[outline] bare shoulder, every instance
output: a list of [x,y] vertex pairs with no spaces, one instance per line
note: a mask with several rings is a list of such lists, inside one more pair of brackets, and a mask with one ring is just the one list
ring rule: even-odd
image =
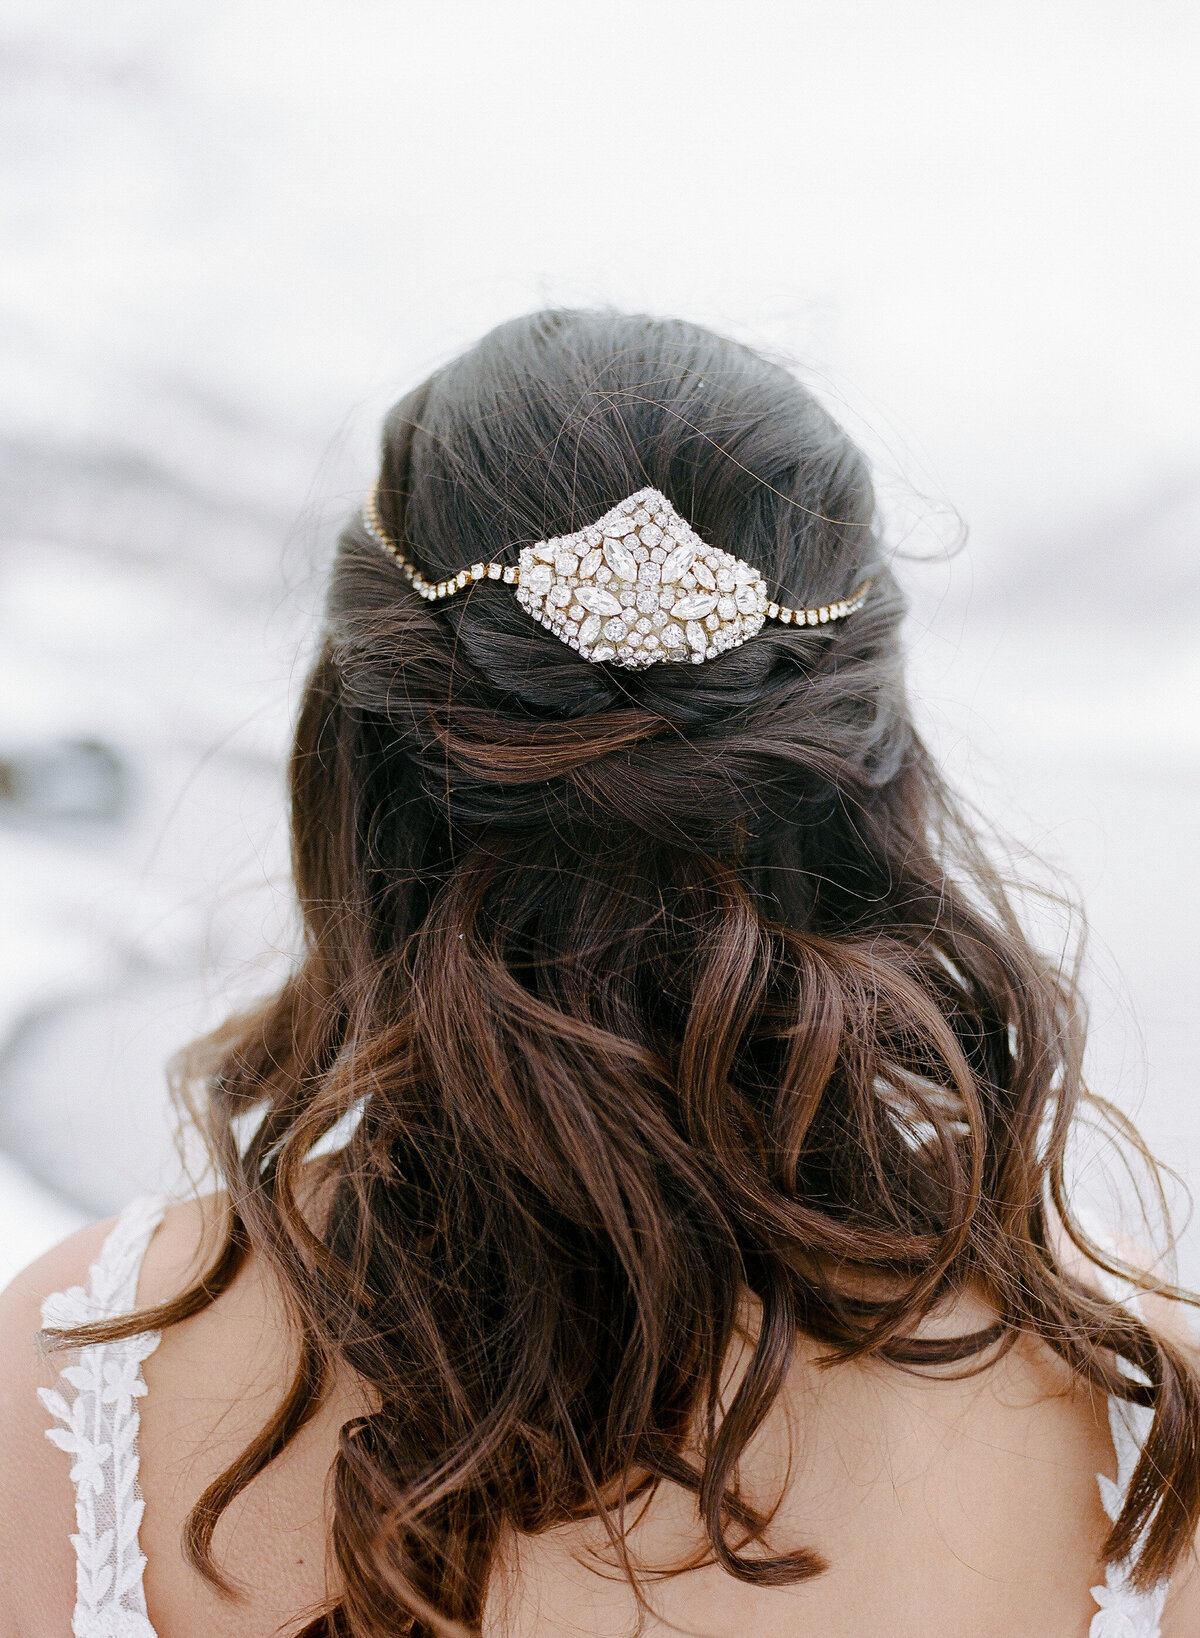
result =
[[52,1630],[69,1631],[74,1581],[73,1552],[69,1538],[75,1524],[67,1459],[44,1437],[52,1419],[38,1398],[38,1390],[54,1386],[62,1361],[47,1352],[40,1339],[42,1302],[51,1294],[86,1282],[90,1265],[94,1262],[112,1225],[111,1220],[82,1228],[22,1271],[0,1295],[0,1472],[5,1476],[0,1488],[0,1638]]
[[[1200,1329],[1197,1324],[1197,1309],[1152,1288],[1136,1296],[1135,1308],[1153,1332],[1200,1366]],[[1161,1638],[1193,1638],[1200,1629],[1200,1540],[1173,1576],[1161,1623]],[[1113,1232],[1103,1235],[1125,1267],[1147,1275],[1168,1287],[1171,1283],[1169,1268],[1144,1244]],[[1106,1277],[1070,1245],[1063,1250],[1064,1266],[1100,1290],[1106,1289]]]
[[[76,1525],[69,1459],[45,1437],[54,1420],[39,1398],[39,1390],[55,1388],[67,1357],[48,1348],[42,1336],[42,1304],[50,1295],[85,1285],[116,1219],[109,1219],[80,1229],[21,1271],[0,1295],[0,1546],[0,1638],[25,1638],[25,1634],[70,1630],[75,1574],[71,1535]],[[200,1270],[215,1244],[222,1213],[221,1198],[213,1196],[169,1208],[147,1251],[138,1300],[154,1303],[176,1293]]]

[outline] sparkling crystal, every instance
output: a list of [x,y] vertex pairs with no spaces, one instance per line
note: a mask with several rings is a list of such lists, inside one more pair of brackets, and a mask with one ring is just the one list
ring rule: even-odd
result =
[[522,582],[533,596],[543,596],[549,590],[553,582],[553,573],[548,564],[539,564],[524,575]]
[[644,616],[637,620],[635,630],[643,635],[649,633],[652,629],[650,620]]
[[581,579],[590,579],[602,563],[602,552],[598,547],[586,552],[580,563],[578,572]]
[[759,598],[756,588],[751,583],[743,583],[738,585],[735,595],[735,603],[738,610],[742,613],[752,613],[759,607]]
[[572,599],[572,587],[556,582],[551,588],[547,596],[548,602],[557,607],[565,607]]
[[606,621],[604,627],[604,635],[611,640],[618,642],[625,638],[627,631],[626,623],[621,618],[614,616]]
[[652,562],[661,564],[666,560],[667,552],[663,547],[659,546],[652,549],[650,553],[650,558]]
[[689,591],[695,589],[696,583],[694,575],[689,571],[683,575],[679,583],[682,588]]
[[736,616],[737,608],[734,598],[726,595],[719,598],[716,611],[722,620],[731,620]]
[[729,567],[722,567],[717,571],[716,580],[717,588],[722,592],[727,593],[732,592],[736,583],[734,571]]
[[687,642],[695,654],[703,654],[707,644],[707,636],[701,625],[696,620],[689,620],[686,629]]
[[573,552],[560,550],[556,555],[555,562],[555,569],[558,576],[566,578],[575,574],[579,567],[579,557]]
[[631,582],[636,580],[638,572],[637,563],[631,551],[619,541],[614,539],[606,539],[603,549],[604,558],[612,573],[624,581]]
[[716,579],[711,569],[702,559],[693,563],[691,571],[698,585],[710,590],[716,590]]
[[672,610],[674,617],[686,621],[700,620],[712,611],[717,601],[715,594],[694,592],[676,601]]
[[667,623],[661,634],[661,641],[664,647],[671,649],[682,647],[685,642],[685,636],[683,631],[678,625]]
[[568,616],[569,620],[577,624],[584,619],[585,612],[581,605],[577,603],[573,603],[568,611]]
[[636,607],[644,614],[654,614],[659,608],[659,598],[657,590],[649,587],[638,591],[636,599]]
[[632,648],[637,648],[641,646],[643,639],[641,634],[635,630],[629,634],[627,639],[628,645]]
[[556,557],[557,549],[557,543],[548,541],[533,548],[533,557],[543,563],[552,563]]
[[667,555],[662,566],[662,583],[676,583],[688,570],[695,556],[696,548],[685,542],[674,547]]
[[636,592],[631,588],[629,589],[621,589],[618,595],[621,606],[625,608],[633,608],[636,603]]
[[633,523],[639,527],[649,524],[651,520],[649,511],[643,506],[639,506],[633,513]]
[[734,567],[735,581],[739,584],[745,584],[755,578],[755,572],[751,566],[739,560]]
[[658,648],[659,644],[659,639],[657,635],[652,632],[644,638],[644,648],[648,650],[653,650]]
[[657,629],[663,627],[667,622],[668,617],[666,612],[660,607],[651,616],[652,625]]
[[603,642],[592,649],[590,657],[594,663],[603,663],[613,659],[616,651],[612,645]]
[[601,616],[597,613],[590,613],[581,624],[579,635],[581,643],[585,645],[593,643],[600,632],[601,626]]
[[612,578],[612,572],[605,565],[601,564],[597,569],[595,573],[595,578],[598,584],[607,584]]
[[660,527],[654,522],[648,522],[640,529],[640,537],[642,542],[647,548],[657,547],[663,538],[663,533]]
[[656,585],[660,582],[661,570],[660,565],[652,561],[643,562],[638,571],[638,579],[644,584],[652,586]]
[[710,633],[717,632],[720,627],[720,617],[715,611],[707,616],[704,622],[707,629]]
[[628,536],[634,529],[634,524],[628,514],[619,514],[603,526],[605,534],[620,537]]
[[579,603],[586,609],[601,615],[620,614],[621,604],[612,594],[597,587],[589,586],[582,586],[576,589],[575,595]]

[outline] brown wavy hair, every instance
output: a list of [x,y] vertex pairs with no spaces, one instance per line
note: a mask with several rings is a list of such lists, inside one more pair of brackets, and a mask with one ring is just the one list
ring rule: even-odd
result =
[[[373,1409],[344,1426],[331,1482],[340,1601],[306,1632],[430,1638],[479,1632],[490,1570],[505,1537],[599,1515],[621,1552],[627,1502],[667,1479],[694,1491],[713,1557],[735,1578],[774,1585],[821,1573],[814,1551],[768,1552],[765,1520],[738,1494],[737,1463],[779,1395],[801,1333],[840,1359],[873,1355],[902,1366],[987,1360],[1022,1333],[1039,1336],[1088,1384],[1154,1409],[1153,1427],[1105,1555],[1138,1552],[1142,1585],[1170,1573],[1200,1519],[1200,1381],[1186,1355],[1064,1269],[1063,1239],[1113,1269],[1074,1218],[1064,1176],[1067,1139],[1084,1100],[1081,1011],[1071,980],[1036,952],[910,720],[899,639],[904,604],[881,549],[867,464],[843,431],[785,368],[685,322],[555,310],[505,324],[400,402],[385,425],[378,501],[389,534],[431,578],[582,526],[643,485],[661,489],[707,540],[758,566],[780,600],[801,606],[844,598],[870,576],[868,605],[838,626],[775,626],[704,666],[660,665],[641,673],[585,663],[489,580],[435,606],[422,601],[354,519],[341,537],[290,766],[295,881],[304,920],[304,954],[282,992],[206,1047],[204,1121],[231,1203],[223,1251],[201,1280],[170,1303],[95,1335],[174,1322],[215,1300],[251,1252],[270,1264],[288,1297],[302,1347],[295,1380],[278,1415],[193,1510],[186,1545],[194,1565],[220,1585],[210,1541],[219,1514],[311,1416],[339,1362],[365,1383]],[[934,1305],[964,1288],[985,1292],[999,1319],[987,1331],[934,1344],[912,1334]],[[317,1231],[303,1211],[313,1146],[357,1119],[327,1166],[332,1207]],[[718,1386],[748,1292],[761,1313],[741,1386],[723,1409]]]

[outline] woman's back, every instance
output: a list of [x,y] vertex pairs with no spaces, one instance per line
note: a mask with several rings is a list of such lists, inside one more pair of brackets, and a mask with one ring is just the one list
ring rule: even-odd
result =
[[[148,1606],[164,1637],[302,1629],[305,1638],[478,1638],[478,1634],[633,1631],[640,1594],[668,1622],[722,1632],[1084,1632],[1094,1585],[1108,1584],[1094,1633],[1149,1633],[1162,1587],[1190,1561],[1200,1513],[1200,1373],[1194,1353],[1079,1272],[1123,1272],[1076,1219],[1071,1134],[1086,1107],[1083,1014],[1068,967],[1039,953],[912,721],[904,686],[902,594],[890,568],[865,457],[792,374],[746,349],[682,321],[553,311],[504,325],[415,390],[388,415],[373,493],[341,535],[289,765],[293,858],[303,937],[286,984],[188,1055],[182,1073],[228,1201],[203,1247],[186,1212],[153,1238],[140,1294],[133,1268],[149,1218],[128,1219],[117,1236],[119,1313],[71,1294],[45,1312],[56,1347],[89,1349],[46,1404],[80,1482],[80,1633],[147,1637],[129,1440],[143,1398]],[[67,1611],[61,1458],[30,1418],[36,1304],[9,1328],[20,1395],[8,1410],[30,1506],[9,1521],[25,1631]],[[1114,1480],[1105,1414],[1119,1411],[1120,1483]],[[324,1154],[321,1209],[311,1199],[313,1156]],[[35,1296],[81,1278],[71,1265]],[[1139,1291],[1163,1282],[1126,1268]]]
[[[1155,1597],[1109,1590],[1102,1615],[1092,1588],[1105,1598],[1100,1546],[1109,1527],[1096,1475],[1117,1476],[1109,1411],[1041,1342],[1030,1338],[969,1377],[938,1370],[902,1374],[869,1360],[822,1368],[814,1345],[800,1349],[782,1395],[748,1455],[743,1475],[747,1496],[767,1508],[781,1496],[771,1542],[810,1544],[828,1562],[826,1573],[797,1587],[752,1588],[711,1565],[646,1583],[646,1634],[674,1629],[722,1638],[860,1638],[867,1633],[899,1638],[1067,1638],[1092,1632],[1099,1638],[1186,1638],[1200,1621],[1200,1579],[1181,1573],[1159,1629]],[[187,1564],[180,1546],[190,1509],[267,1422],[296,1361],[281,1294],[263,1264],[251,1260],[218,1301],[168,1332],[144,1361],[138,1438],[146,1606],[156,1638],[265,1638],[297,1631],[337,1590],[336,1568],[328,1565],[328,1479],[341,1425],[368,1405],[369,1394],[351,1379],[339,1382],[308,1426],[232,1505],[216,1530],[216,1557],[242,1596],[231,1602]],[[34,1350],[31,1320],[53,1287],[87,1286],[89,1264],[112,1257],[111,1223],[84,1231],[29,1271],[5,1299],[5,1382],[24,1381],[26,1404],[7,1403],[2,1438],[6,1478],[0,1556],[9,1601],[0,1638],[30,1638],[69,1626],[77,1556],[66,1460],[44,1440],[49,1417],[33,1390],[57,1391],[58,1362]],[[484,1638],[611,1638],[637,1630],[638,1609],[603,1531],[592,1520],[508,1542],[492,1577],[483,1627]],[[203,1263],[214,1225],[209,1201],[169,1210],[148,1244],[136,1291],[141,1306],[169,1299]],[[670,1569],[706,1554],[706,1540],[691,1494],[668,1483],[641,1509],[627,1544],[640,1569]],[[962,1298],[924,1322],[922,1336],[980,1330],[992,1317],[983,1304]],[[739,1375],[731,1357],[726,1392]]]

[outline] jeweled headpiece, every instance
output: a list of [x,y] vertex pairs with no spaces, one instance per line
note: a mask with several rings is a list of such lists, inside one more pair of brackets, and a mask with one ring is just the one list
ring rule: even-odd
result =
[[437,583],[427,580],[384,531],[374,492],[364,506],[364,520],[373,539],[400,567],[420,595],[431,601],[449,596],[484,578],[516,586],[516,599],[537,620],[588,661],[641,669],[660,662],[704,662],[756,635],[767,618],[808,627],[840,620],[862,607],[872,583],[866,580],[845,600],[814,608],[796,609],[771,601],[762,574],[748,563],[705,543],[659,491],[647,487],[617,504],[597,522],[571,535],[547,540],[520,550],[517,566],[478,562]]

